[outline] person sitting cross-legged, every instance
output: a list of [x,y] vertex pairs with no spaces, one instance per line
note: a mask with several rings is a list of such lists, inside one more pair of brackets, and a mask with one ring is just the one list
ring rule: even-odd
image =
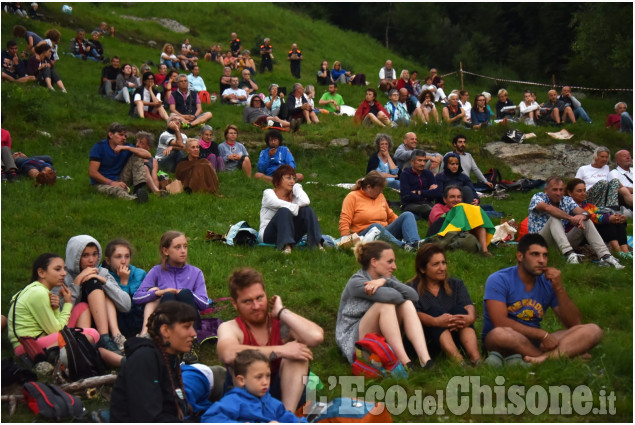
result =
[[173,93],[168,102],[170,108],[171,116],[176,116],[184,125],[192,127],[209,121],[212,117],[212,112],[202,112],[201,101],[196,91],[190,91],[188,77],[184,74],[180,74],[177,78],[178,89]]
[[[526,234],[519,242],[516,257],[518,265],[500,270],[489,276],[485,284],[484,303],[484,314],[482,338],[484,347],[490,352],[485,362],[493,366],[502,365],[504,355],[506,364],[518,364],[522,362],[539,363],[551,358],[582,356],[589,357],[588,351],[594,347],[601,341],[603,332],[595,323],[583,324],[580,312],[565,290],[561,271],[548,265],[548,245],[544,238],[537,234]],[[541,322],[550,306],[565,329],[550,332],[541,328]]]
[[[283,140],[282,134],[279,130],[273,129],[269,129],[265,135],[265,142],[267,147],[261,151],[257,165],[258,171],[254,176],[255,178],[272,181],[274,172],[282,165],[290,165],[294,170],[296,166],[294,158],[288,147],[282,146]],[[305,177],[301,174],[296,172],[296,181],[300,182]]]

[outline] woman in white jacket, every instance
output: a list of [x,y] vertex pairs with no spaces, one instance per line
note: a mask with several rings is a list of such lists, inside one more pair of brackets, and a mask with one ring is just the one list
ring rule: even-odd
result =
[[260,213],[260,222],[259,237],[264,243],[273,244],[286,254],[291,253],[292,246],[300,242],[303,236],[307,234],[307,247],[317,246],[322,250],[322,236],[319,224],[313,209],[309,206],[310,202],[309,198],[302,188],[301,184],[296,183],[296,171],[289,165],[282,165],[272,174],[274,189],[267,189],[263,191],[262,205]]
[[536,112],[540,107],[533,96],[531,90],[524,90],[524,97],[523,101],[519,104],[520,116],[520,120],[524,123],[530,125],[535,125],[536,117]]

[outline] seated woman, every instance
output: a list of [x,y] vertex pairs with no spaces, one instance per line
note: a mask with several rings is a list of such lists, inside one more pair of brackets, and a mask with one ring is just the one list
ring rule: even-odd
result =
[[390,154],[393,147],[393,142],[389,135],[382,133],[377,133],[374,143],[376,149],[376,153],[372,154],[368,162],[366,171],[367,175],[370,171],[377,170],[386,180],[388,186],[399,191],[400,183],[397,178],[399,170]]
[[317,84],[323,86],[328,86],[329,84],[334,82],[333,78],[332,78],[330,69],[328,69],[328,63],[326,60],[322,61],[321,66],[317,73]]
[[138,79],[133,75],[132,70],[132,66],[129,64],[124,64],[121,71],[117,76],[115,89],[116,95],[114,99],[118,101],[123,102],[130,104],[131,95],[133,95],[135,90],[139,87]]
[[129,113],[132,116],[136,116],[143,119],[149,119],[167,121],[168,119],[168,115],[164,108],[160,93],[156,92],[154,81],[154,74],[151,72],[146,72],[143,74],[142,81],[143,85],[135,90]]
[[159,305],[169,301],[177,301],[183,304],[186,304],[195,309],[195,319],[198,327],[198,312],[209,308],[210,301],[208,297],[203,274],[201,270],[187,263],[188,249],[188,240],[183,233],[171,230],[164,233],[161,238],[159,247],[160,259],[161,264],[155,266],[149,271],[138,290],[134,294],[133,299],[134,303],[144,307],[144,322],[141,335],[147,334],[151,325],[149,318]]
[[[42,350],[58,346],[58,332],[67,325],[71,327],[84,326],[82,333],[86,335],[90,342],[95,344],[99,339],[99,333],[94,329],[90,328],[90,319],[86,320],[84,313],[89,308],[84,302],[73,307],[71,291],[64,284],[64,279],[66,275],[64,260],[56,254],[46,253],[41,255],[34,261],[32,269],[31,283],[14,296],[11,301],[8,318],[9,339],[12,345],[16,356],[25,356],[25,348],[21,345],[19,338],[32,337]],[[49,292],[55,288],[59,288],[58,296]],[[61,306],[59,297],[64,298]],[[79,319],[84,316],[83,324]]]
[[249,106],[246,106],[243,111],[243,119],[245,123],[258,125],[261,126],[271,126],[276,123],[283,128],[288,128],[291,124],[287,121],[283,120],[276,116],[269,114],[269,112],[260,96],[254,95],[251,99]]
[[199,157],[207,159],[212,165],[216,172],[223,171],[225,167],[225,164],[219,152],[218,145],[213,140],[213,128],[208,125],[204,125],[201,127],[199,145],[200,146]]
[[[290,151],[286,146],[282,146],[283,141],[283,137],[281,132],[275,129],[269,129],[265,135],[265,141],[267,148],[263,149],[260,153],[257,167],[258,171],[254,177],[272,182],[274,173],[281,165],[290,165],[294,170],[296,166],[294,158]],[[295,173],[296,181],[299,182],[303,180],[303,175],[299,173]]]
[[344,199],[338,226],[342,237],[356,232],[361,237],[376,227],[384,238],[408,251],[415,251],[420,240],[415,215],[410,212],[405,212],[398,216],[392,210],[382,192],[386,184],[386,179],[377,171],[370,171],[363,179],[359,179],[353,189]]
[[536,111],[539,110],[540,106],[536,101],[532,95],[531,90],[525,90],[523,96],[523,101],[519,105],[520,117],[520,121],[528,125],[535,125],[536,119]]
[[241,169],[249,179],[251,177],[252,169],[248,153],[243,144],[237,141],[238,135],[238,128],[232,124],[226,126],[224,133],[226,141],[219,145],[219,153],[223,159],[225,164],[225,171],[234,171],[238,169]]
[[444,123],[448,123],[452,126],[456,126],[467,123],[466,114],[462,107],[460,106],[459,101],[459,97],[457,93],[451,93],[447,98],[448,102],[446,106],[443,107],[442,114],[443,119]]
[[251,58],[249,50],[245,50],[242,52],[243,58],[240,64],[242,67],[242,69],[245,69],[249,70],[251,76],[255,76],[256,74],[256,67],[253,58]]
[[395,89],[392,89],[389,94],[389,101],[385,104],[385,108],[387,112],[393,127],[397,127],[399,125],[408,126],[410,121],[410,116],[407,109],[406,104],[399,101],[399,91]]
[[345,69],[341,68],[341,64],[338,60],[333,63],[333,68],[331,71],[331,76],[334,82],[338,83],[365,86],[366,82],[365,74],[353,74]]
[[459,96],[459,103],[462,109],[465,111],[466,115],[466,120],[471,123],[471,114],[472,106],[469,101],[469,92],[466,90],[461,90],[458,92]]
[[420,109],[426,121],[424,122],[430,122],[439,123],[439,115],[434,103],[434,94],[430,89],[422,91],[422,92],[419,98],[420,105]]
[[178,89],[178,85],[177,80],[180,72],[173,70],[168,72],[167,76],[163,84],[163,101],[164,107],[169,108],[169,104],[168,103],[173,93]]
[[315,107],[315,87],[312,85],[307,85],[305,88],[305,96],[312,109],[315,114],[319,114],[323,112],[319,109]]
[[414,70],[410,72],[410,77],[409,82],[412,87],[414,96],[418,99],[421,95],[423,91],[419,80],[418,79],[418,71]]
[[[589,214],[589,218],[594,224],[603,241],[608,245],[611,251],[626,259],[632,259],[632,254],[627,243],[627,217],[621,214],[604,210],[600,210],[598,207],[587,201],[587,196],[586,185],[583,179],[575,178],[569,181],[565,189],[565,194],[569,196],[582,208]],[[570,230],[572,227],[569,222],[564,230]]]
[[489,124],[490,118],[490,114],[487,108],[485,100],[485,96],[481,94],[476,94],[474,101],[474,105],[471,110],[471,120],[472,128],[476,129],[480,128],[485,127]]
[[200,149],[199,140],[195,138],[187,138],[185,149],[187,154],[187,159],[178,163],[175,170],[176,178],[182,182],[185,191],[189,193],[194,192],[202,192],[215,194],[219,197],[219,183],[217,175],[211,163],[205,158],[200,158]]
[[588,202],[600,208],[606,207],[619,209],[619,198],[627,195],[628,189],[622,185],[618,179],[609,179],[610,170],[608,164],[610,160],[610,153],[607,147],[601,146],[595,149],[593,155],[591,164],[579,167],[575,177],[583,180],[586,184],[587,198]]
[[290,165],[281,165],[273,174],[272,182],[275,189],[265,189],[263,193],[260,221],[259,236],[264,243],[275,244],[277,249],[281,250],[286,254],[291,253],[292,246],[300,242],[304,235],[307,235],[307,247],[322,247],[322,236],[319,224],[313,209],[309,206],[310,200],[300,184],[296,182],[296,172]]
[[415,262],[415,277],[407,283],[418,292],[419,298],[415,303],[417,314],[422,323],[430,353],[434,356],[442,351],[458,363],[465,363],[461,351],[465,352],[469,358],[472,365],[477,365],[481,360],[474,324],[476,318],[475,307],[463,282],[459,279],[452,277],[448,278],[445,251],[441,245],[431,243],[423,246],[417,251]]
[[497,94],[499,99],[495,106],[496,108],[496,118],[500,120],[506,119],[509,120],[514,118],[516,114],[516,106],[508,97],[508,92],[502,87]]
[[180,64],[178,59],[174,53],[174,48],[171,43],[164,44],[160,58],[160,64],[165,64],[168,69],[180,69]]
[[126,344],[127,360],[121,369],[113,388],[110,404],[111,421],[124,423],[137,422],[184,422],[191,409],[185,397],[179,356],[190,351],[197,334],[194,326],[197,316],[195,309],[176,301],[170,301],[159,306],[148,319],[148,338],[133,338]]
[[271,115],[276,117],[280,116],[284,117],[285,114],[281,113],[282,111],[281,107],[286,107],[284,100],[284,93],[279,92],[279,86],[274,83],[269,86],[269,95],[264,99],[265,105]]
[[117,312],[128,312],[131,307],[131,301],[127,293],[122,290],[106,268],[100,267],[102,255],[101,247],[96,239],[88,235],[77,235],[69,239],[66,249],[66,271],[65,284],[71,292],[73,304],[87,303],[89,307],[88,323],[91,323],[90,315],[100,336],[97,346],[117,354],[120,360],[124,338],[119,328],[117,320]]
[[456,186],[460,188],[462,193],[462,202],[470,204],[477,205],[480,203],[480,199],[472,182],[463,172],[459,156],[455,153],[452,152],[445,155],[443,159],[443,172],[436,175],[437,182],[441,191],[443,191],[445,186]]
[[429,74],[424,80],[425,84],[422,87],[422,91],[430,90],[434,95],[434,102],[440,102],[444,103],[448,100],[444,92],[443,88],[438,87],[433,84],[433,80],[434,76]]
[[403,69],[400,74],[400,77],[397,82],[397,87],[396,87],[398,91],[404,88],[408,91],[409,97],[412,102],[416,105],[418,102],[417,96],[415,94],[414,89],[410,81],[410,74],[407,69]]
[[126,239],[113,239],[106,245],[102,267],[106,268],[122,290],[127,294],[131,301],[131,309],[127,312],[117,312],[117,322],[124,338],[120,339],[121,346],[126,340],[125,338],[130,338],[140,333],[143,323],[143,309],[137,305],[132,303],[132,298],[134,294],[140,286],[146,275],[145,270],[136,267],[131,264],[131,260],[133,253],[133,247]]
[[54,91],[53,84],[57,85],[63,93],[66,93],[65,86],[55,70],[51,58],[52,53],[51,46],[45,43],[41,43],[34,47],[34,55],[29,58],[26,65],[26,71],[27,75],[35,76],[40,85]]
[[[336,322],[335,335],[336,344],[347,359],[352,364],[355,358],[355,342],[369,333],[381,334],[393,350],[395,355],[409,371],[421,368],[430,368],[435,363],[431,360],[426,344],[423,330],[414,305],[418,298],[416,291],[392,276],[396,268],[395,255],[390,245],[382,240],[364,243],[358,243],[355,248],[355,257],[362,267],[348,281],[342,293]],[[415,349],[419,363],[411,362],[404,346],[401,329]]]

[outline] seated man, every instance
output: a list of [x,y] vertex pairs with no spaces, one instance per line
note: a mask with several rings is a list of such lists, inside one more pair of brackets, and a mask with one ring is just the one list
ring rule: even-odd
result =
[[239,88],[239,81],[238,77],[231,77],[230,82],[230,87],[226,89],[222,92],[222,102],[232,104],[246,105],[248,96],[245,90]]
[[563,86],[561,90],[561,95],[557,98],[563,101],[567,107],[569,105],[572,109],[576,120],[582,119],[584,121],[590,124],[593,122],[582,106],[581,102],[571,94],[571,86]]
[[236,354],[246,349],[254,348],[266,355],[271,361],[272,382],[271,395],[282,401],[287,410],[295,411],[303,395],[305,385],[302,378],[309,373],[309,362],[314,359],[310,348],[319,345],[323,340],[323,331],[320,326],[283,306],[281,298],[277,294],[268,300],[262,275],[254,269],[244,268],[233,272],[229,279],[229,291],[231,295],[232,303],[238,314],[236,319],[222,323],[218,329],[218,339],[217,350],[219,359],[233,372],[230,368],[234,361]]
[[402,171],[407,167],[411,167],[411,160],[413,152],[417,147],[418,142],[417,135],[413,132],[407,132],[404,136],[403,143],[396,149],[393,157],[394,161],[398,168]]
[[427,120],[424,115],[421,109],[419,108],[420,104],[416,98],[410,94],[406,88],[400,88],[399,91],[399,101],[405,108],[412,119],[421,123],[426,123]]
[[176,56],[179,61],[183,70],[188,70],[192,71],[193,67],[197,65],[198,57],[190,52],[186,47],[182,47],[179,55]]
[[165,172],[174,173],[177,165],[179,161],[186,159],[184,138],[180,131],[181,125],[181,120],[175,116],[171,116],[168,122],[167,129],[159,137],[155,157],[158,161],[159,169]]
[[297,131],[301,122],[309,124],[313,123],[318,124],[319,120],[313,109],[304,94],[304,89],[301,83],[294,83],[291,94],[287,97],[287,107],[289,119],[291,125],[292,131]]
[[179,119],[186,128],[196,126],[204,123],[212,118],[212,112],[202,112],[201,101],[196,91],[190,91],[188,77],[184,74],[180,74],[177,78],[177,89],[168,100],[171,116]]
[[[267,147],[260,152],[259,158],[257,166],[258,171],[253,177],[271,182],[273,180],[272,176],[276,169],[283,165],[288,165],[295,169],[296,165],[294,158],[288,147],[282,146],[283,140],[282,134],[279,130],[273,129],[269,129],[265,135],[265,142]],[[300,182],[304,179],[302,173],[296,173],[296,182]]]
[[459,187],[450,185],[443,188],[443,203],[437,203],[430,212],[428,217],[430,225],[427,233],[427,237],[435,235],[441,231],[447,214],[455,207],[461,207],[460,203],[467,208],[478,208],[481,217],[483,218],[482,225],[472,228],[468,220],[469,233],[475,235],[481,247],[481,255],[487,257],[491,257],[492,255],[487,248],[494,232],[494,227],[489,218],[485,219],[486,215],[482,212],[478,206],[466,204],[462,204],[462,193]]
[[425,166],[428,159],[426,152],[420,149],[413,149],[411,155],[411,167],[404,169],[400,176],[400,185],[401,207],[402,211],[409,211],[427,220],[434,205],[437,199],[442,197],[434,176],[432,172],[425,170]]
[[357,109],[354,118],[354,122],[363,124],[369,126],[374,124],[383,127],[390,124],[390,119],[389,114],[381,104],[376,101],[377,91],[371,87],[366,90],[366,96],[364,100]]
[[[549,358],[557,358],[563,356],[572,357],[586,354],[601,341],[603,332],[596,324],[583,324],[580,312],[564,289],[561,271],[548,265],[548,248],[545,239],[537,234],[526,234],[519,242],[516,257],[519,265],[503,269],[490,275],[485,283],[483,329],[482,335],[483,347],[491,352],[485,362],[494,366],[503,366],[503,356],[510,356],[505,359],[508,365],[522,363],[520,356],[526,362],[539,363]],[[549,306],[566,329],[551,332],[541,329],[541,323]]]
[[242,78],[239,83],[239,88],[243,89],[247,94],[249,96],[253,94],[258,90],[258,86],[255,81],[251,79],[251,72],[247,69],[243,69],[241,73]]
[[99,53],[95,50],[86,42],[85,37],[85,31],[82,29],[78,29],[75,38],[71,40],[70,47],[71,53],[77,58],[86,60],[87,59],[95,61],[99,61]]
[[397,83],[398,83],[395,70],[392,66],[392,61],[386,59],[385,66],[380,69],[379,74],[379,79],[380,81],[379,86],[379,90],[383,92],[387,92],[393,89],[397,89]]
[[118,56],[112,56],[111,64],[103,67],[101,75],[101,84],[99,90],[99,94],[104,95],[108,97],[114,97],[114,91],[116,84],[117,77],[121,71],[120,66],[120,60]]
[[323,94],[318,103],[325,109],[331,113],[339,114],[341,105],[343,105],[344,101],[341,95],[337,93],[337,85],[334,81],[328,84],[328,91]]
[[[612,265],[617,269],[625,268],[610,253],[590,218],[590,214],[582,208],[578,206],[572,198],[564,195],[564,184],[561,178],[553,176],[547,179],[544,192],[537,193],[532,197],[529,206],[528,229],[529,233],[539,233],[550,245],[556,245],[569,264],[579,264],[581,255],[575,253],[573,248],[578,246],[585,240],[589,243],[600,260],[600,265],[608,266]],[[565,233],[565,221],[569,221],[575,228]]]
[[573,123],[577,122],[576,121],[572,108],[570,106],[566,106],[564,102],[558,99],[558,93],[554,90],[550,90],[548,93],[549,100],[541,105],[540,109],[536,113],[536,119],[541,120],[553,121],[557,124],[565,123],[567,119]]
[[[148,151],[126,144],[127,131],[125,127],[118,123],[111,123],[107,133],[107,138],[95,144],[90,151],[89,173],[91,184],[98,192],[124,199],[135,200],[140,203],[148,202],[148,193],[146,189],[146,175],[144,160],[150,159],[151,155]],[[134,188],[130,195],[129,184]]]
[[627,104],[624,102],[618,102],[614,107],[616,114],[608,114],[605,126],[606,128],[615,127],[619,132],[632,133],[633,131],[633,124],[632,117],[628,114],[627,109]]
[[1,57],[2,59],[2,80],[23,83],[31,81],[36,81],[36,77],[33,75],[26,75],[26,65],[23,60],[19,56],[17,43],[13,40],[8,40],[6,47],[6,51],[2,51]]
[[625,190],[620,190],[620,203],[630,209],[630,214],[632,217],[633,199],[633,179],[632,158],[630,152],[626,150],[620,150],[615,155],[616,168],[609,173],[609,180],[618,179]]

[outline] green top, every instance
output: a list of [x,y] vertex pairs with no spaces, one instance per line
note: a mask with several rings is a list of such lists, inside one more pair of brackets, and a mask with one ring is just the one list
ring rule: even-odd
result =
[[[339,106],[343,105],[344,103],[343,97],[340,94],[336,93],[333,95],[329,92],[325,92],[322,96],[320,100],[335,100]],[[330,104],[322,105],[318,105],[321,107],[327,110],[332,113],[337,112],[336,108],[331,104],[329,103]]]
[[[61,330],[64,326],[68,324],[73,306],[72,303],[65,303],[61,309],[52,309],[50,301],[48,288],[37,280],[27,286],[19,293],[12,298],[11,305],[8,316],[8,332],[10,340],[14,349],[20,344],[13,330],[13,309],[16,308],[15,313],[15,332],[21,337],[31,337],[35,338],[44,335],[52,334]],[[15,305],[15,300],[17,296],[17,308]]]

